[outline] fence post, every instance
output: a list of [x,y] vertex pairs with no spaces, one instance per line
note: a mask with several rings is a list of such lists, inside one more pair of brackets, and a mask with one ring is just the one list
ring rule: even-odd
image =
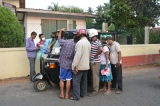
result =
[[149,28],[150,30],[149,26],[145,26],[145,44],[149,44]]

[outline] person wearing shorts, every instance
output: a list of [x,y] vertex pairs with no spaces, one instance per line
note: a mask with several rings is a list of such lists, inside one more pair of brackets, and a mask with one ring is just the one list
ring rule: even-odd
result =
[[[67,98],[65,99],[69,98],[69,93],[71,84],[72,74],[72,63],[74,58],[75,48],[75,43],[73,39],[74,38],[74,34],[73,33],[69,33],[67,37],[67,40],[65,40],[61,39],[61,35],[63,31],[64,33],[65,29],[64,27],[63,29],[61,29],[58,35],[58,42],[62,48],[61,49],[59,61],[60,65],[60,74],[59,79],[60,77],[60,84],[59,82],[60,88],[60,93],[59,97],[63,99],[63,98]],[[64,81],[66,81],[66,92],[64,96],[64,93]]]
[[72,70],[70,69],[67,70],[62,67],[60,67],[60,76],[59,76],[61,80],[65,81],[69,80],[69,82],[72,78]]

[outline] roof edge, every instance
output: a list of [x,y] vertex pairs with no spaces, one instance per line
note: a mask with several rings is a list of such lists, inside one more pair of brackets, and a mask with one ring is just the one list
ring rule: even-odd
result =
[[97,16],[92,14],[78,13],[62,12],[49,10],[39,9],[25,8],[17,8],[16,11],[19,12],[33,13],[40,13],[53,14],[65,15],[78,16],[90,18],[96,18]]

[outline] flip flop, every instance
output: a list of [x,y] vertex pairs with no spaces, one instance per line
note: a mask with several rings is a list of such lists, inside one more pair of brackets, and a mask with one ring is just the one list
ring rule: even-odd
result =
[[107,91],[103,94],[108,96],[111,92],[110,90],[109,92]]
[[103,89],[103,88],[99,90],[100,92],[105,91],[107,91],[107,89]]
[[66,98],[62,95],[59,95],[60,100],[61,99],[62,99]]
[[123,92],[119,90],[115,92],[117,93],[115,94],[121,94]]
[[70,97],[69,96],[65,96],[65,99],[69,99]]
[[79,101],[73,97],[70,97],[70,100],[72,100]]

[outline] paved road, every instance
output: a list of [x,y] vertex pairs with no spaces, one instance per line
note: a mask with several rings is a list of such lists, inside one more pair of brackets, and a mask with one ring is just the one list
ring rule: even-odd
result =
[[97,95],[98,96],[84,98],[79,101],[63,100],[58,98],[57,95],[59,94],[59,90],[58,87],[49,88],[47,91],[38,93],[34,91],[33,86],[33,84],[28,82],[20,83],[4,84],[0,84],[0,106],[160,106],[160,81],[157,77],[160,73],[160,67],[154,67],[150,68],[136,69],[132,69],[129,71],[124,71],[123,73],[124,91],[121,95],[116,95],[114,91],[108,96],[104,96],[102,92]]

